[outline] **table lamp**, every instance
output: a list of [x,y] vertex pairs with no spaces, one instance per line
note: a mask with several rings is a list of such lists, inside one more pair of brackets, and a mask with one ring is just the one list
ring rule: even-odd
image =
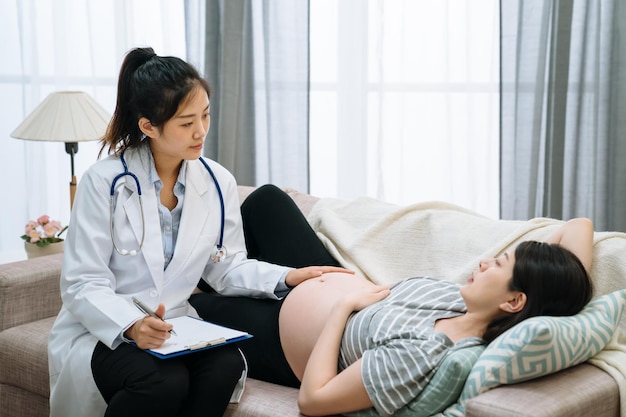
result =
[[98,140],[103,136],[106,131],[110,116],[91,96],[84,92],[78,91],[62,91],[52,93],[36,108],[32,111],[20,125],[12,132],[10,136],[17,139],[40,141],[50,141],[65,142],[65,150],[71,156],[70,209],[73,204],[76,186],[76,178],[74,170],[74,156],[78,151],[78,142]]

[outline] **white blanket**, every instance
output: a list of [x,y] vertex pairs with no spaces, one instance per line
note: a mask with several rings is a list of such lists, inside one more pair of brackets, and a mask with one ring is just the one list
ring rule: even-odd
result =
[[[387,283],[414,276],[428,276],[463,283],[481,259],[499,256],[504,252],[513,248],[521,241],[533,239],[542,240],[561,224],[560,220],[541,218],[524,221],[495,220],[451,204],[440,202],[427,202],[401,207],[369,198],[359,198],[351,201],[323,198],[314,205],[309,215],[309,222],[332,254],[344,265],[357,271],[375,283]],[[594,261],[591,272],[596,294],[603,294],[626,288],[626,234],[615,232],[596,232],[594,239]]]
[[[521,240],[542,240],[561,224],[559,220],[544,218],[537,218],[526,221],[495,220],[451,204],[440,202],[428,202],[402,207],[369,198],[359,198],[351,201],[323,198],[314,205],[308,217],[313,228],[331,253],[342,265],[356,271],[375,283],[391,283],[407,277],[428,276],[464,283],[481,259],[500,256],[504,252],[514,248]],[[615,232],[596,232],[594,236],[594,258],[591,275],[596,295],[603,294],[626,288],[626,234]],[[626,346],[623,342],[607,349],[592,360],[593,364],[607,370],[618,382],[622,396],[622,416],[626,417],[626,394],[624,390],[626,383]],[[626,316],[621,321],[622,333],[626,333]]]

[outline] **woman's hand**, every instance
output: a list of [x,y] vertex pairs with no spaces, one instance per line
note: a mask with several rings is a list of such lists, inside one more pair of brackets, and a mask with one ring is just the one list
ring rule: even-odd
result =
[[[135,342],[140,349],[152,349],[160,347],[171,335],[169,331],[174,327],[170,324],[154,317],[147,316],[137,321],[125,332],[125,336]],[[163,317],[165,313],[165,306],[161,303],[155,312],[159,317]]]
[[355,311],[359,311],[387,297],[390,293],[390,285],[378,285],[361,289],[346,294],[343,298],[338,301],[338,304],[344,305],[346,309],[351,312]]
[[319,277],[325,273],[334,272],[341,272],[345,273],[354,274],[354,271],[349,270],[341,267],[325,266],[310,266],[302,268],[290,270],[285,277],[285,281],[286,285],[290,287],[294,287],[303,282],[309,279]]

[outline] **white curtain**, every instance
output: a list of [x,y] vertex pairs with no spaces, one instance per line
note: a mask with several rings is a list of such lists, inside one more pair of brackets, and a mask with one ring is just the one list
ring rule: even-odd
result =
[[[32,142],[11,138],[10,134],[22,121],[49,93],[59,90],[84,90],[112,114],[115,104],[116,86],[119,67],[126,52],[135,46],[152,46],[158,54],[185,57],[184,7],[182,1],[126,0],[105,1],[59,0],[0,0],[0,54],[2,61],[0,68],[0,191],[2,202],[0,221],[0,263],[25,259],[22,236],[26,222],[45,213],[67,225],[70,213],[69,200],[70,159],[62,143]],[[100,146],[98,142],[80,143],[75,160],[75,170],[79,181],[84,170],[96,161]]]
[[626,156],[626,119],[623,114],[626,101],[626,4],[623,0],[529,0],[520,2],[502,1],[502,218],[523,220],[541,216],[565,219],[582,216],[592,218],[596,230],[626,231],[624,208],[626,204],[626,169],[623,161]]
[[408,204],[426,200],[442,200],[457,204],[494,218],[499,216],[499,6],[497,0],[341,0],[311,0],[311,93],[310,142],[311,194],[349,198],[365,195],[399,204]]

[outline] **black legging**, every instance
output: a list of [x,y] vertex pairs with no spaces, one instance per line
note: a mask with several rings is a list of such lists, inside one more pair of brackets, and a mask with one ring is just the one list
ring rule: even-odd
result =
[[[250,194],[241,206],[243,225],[248,257],[286,266],[297,268],[314,265],[340,266],[338,262],[330,255],[317,236],[298,207],[288,195],[274,185],[266,185],[258,188]],[[249,332],[255,337],[240,343],[240,347],[246,356],[249,368],[249,375],[253,378],[283,385],[298,387],[300,383],[293,373],[284,356],[280,342],[278,323],[278,317],[283,300],[258,299],[243,297],[226,297],[216,294],[202,281],[198,286],[207,293],[193,295],[189,300],[200,316],[206,320]]]
[[261,260],[276,264],[298,268],[314,265],[319,266],[327,265],[334,266],[340,265],[325,248],[292,198],[274,185],[264,185],[252,192],[241,206],[244,234],[249,258]]

